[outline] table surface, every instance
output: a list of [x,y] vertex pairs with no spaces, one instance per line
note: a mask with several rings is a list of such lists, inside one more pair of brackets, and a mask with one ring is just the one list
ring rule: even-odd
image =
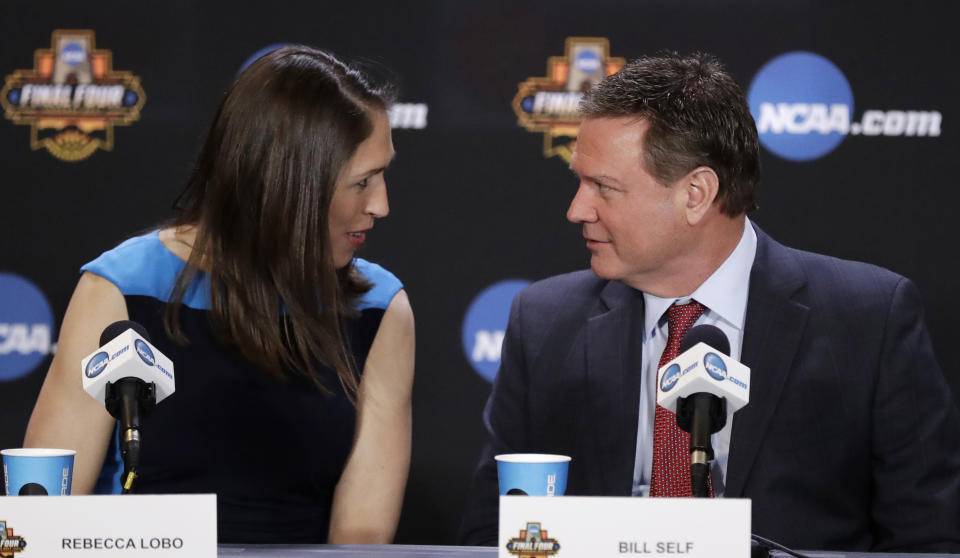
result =
[[[469,558],[496,558],[498,549],[493,547],[429,546],[411,545],[220,545],[218,549],[218,558],[313,558],[319,556],[326,558],[341,557],[352,558],[362,556],[369,556],[391,558],[432,558],[436,557]],[[958,556],[945,554],[907,554],[807,551],[800,551],[811,558],[923,558]],[[770,556],[777,557],[789,555],[775,551]]]
[[497,549],[493,547],[429,546],[419,545],[249,545],[218,545],[218,557],[253,558],[309,558],[319,556],[326,558],[338,557],[379,556],[391,558],[445,557],[468,558],[493,558],[497,556]]

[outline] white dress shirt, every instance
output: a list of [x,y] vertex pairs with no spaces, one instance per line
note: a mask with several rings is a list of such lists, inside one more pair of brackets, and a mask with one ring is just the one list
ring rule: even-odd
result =
[[[666,346],[668,331],[666,311],[673,303],[684,304],[693,299],[705,306],[706,310],[694,325],[708,324],[716,326],[726,334],[730,342],[730,357],[739,361],[741,354],[750,275],[756,252],[757,236],[749,220],[745,219],[744,231],[735,249],[704,283],[688,296],[675,298],[662,298],[643,292],[645,306],[644,329],[642,336],[642,368],[638,431],[632,494],[636,496],[648,496],[652,469],[654,417],[656,405],[656,385],[659,360]],[[728,421],[724,428],[711,436],[715,457],[711,471],[714,496],[721,497],[724,491],[732,421]]]

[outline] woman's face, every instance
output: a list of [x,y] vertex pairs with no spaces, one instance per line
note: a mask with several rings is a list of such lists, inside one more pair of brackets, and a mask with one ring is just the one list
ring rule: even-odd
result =
[[339,269],[349,264],[355,252],[365,242],[366,234],[372,229],[375,218],[387,216],[389,211],[384,172],[394,155],[390,126],[386,112],[376,108],[370,115],[373,125],[373,131],[359,146],[345,165],[336,184],[329,211],[329,230],[335,266]]

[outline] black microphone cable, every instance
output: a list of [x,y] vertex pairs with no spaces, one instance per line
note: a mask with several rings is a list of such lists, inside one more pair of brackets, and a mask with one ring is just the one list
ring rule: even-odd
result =
[[793,550],[778,543],[755,534],[751,534],[751,558],[765,558],[771,556],[770,551],[776,551],[798,558],[813,558],[809,556]]

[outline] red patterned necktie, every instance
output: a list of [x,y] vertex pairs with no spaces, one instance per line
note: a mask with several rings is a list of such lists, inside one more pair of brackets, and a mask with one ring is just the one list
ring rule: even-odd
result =
[[[653,463],[649,496],[660,497],[692,497],[692,488],[690,478],[690,465],[689,434],[677,426],[675,414],[657,404],[655,413],[653,452]],[[688,331],[706,309],[702,304],[695,301],[684,305],[672,305],[668,310],[668,339],[658,365],[658,370],[670,361],[678,356],[680,344]],[[709,495],[713,495],[711,482]]]

